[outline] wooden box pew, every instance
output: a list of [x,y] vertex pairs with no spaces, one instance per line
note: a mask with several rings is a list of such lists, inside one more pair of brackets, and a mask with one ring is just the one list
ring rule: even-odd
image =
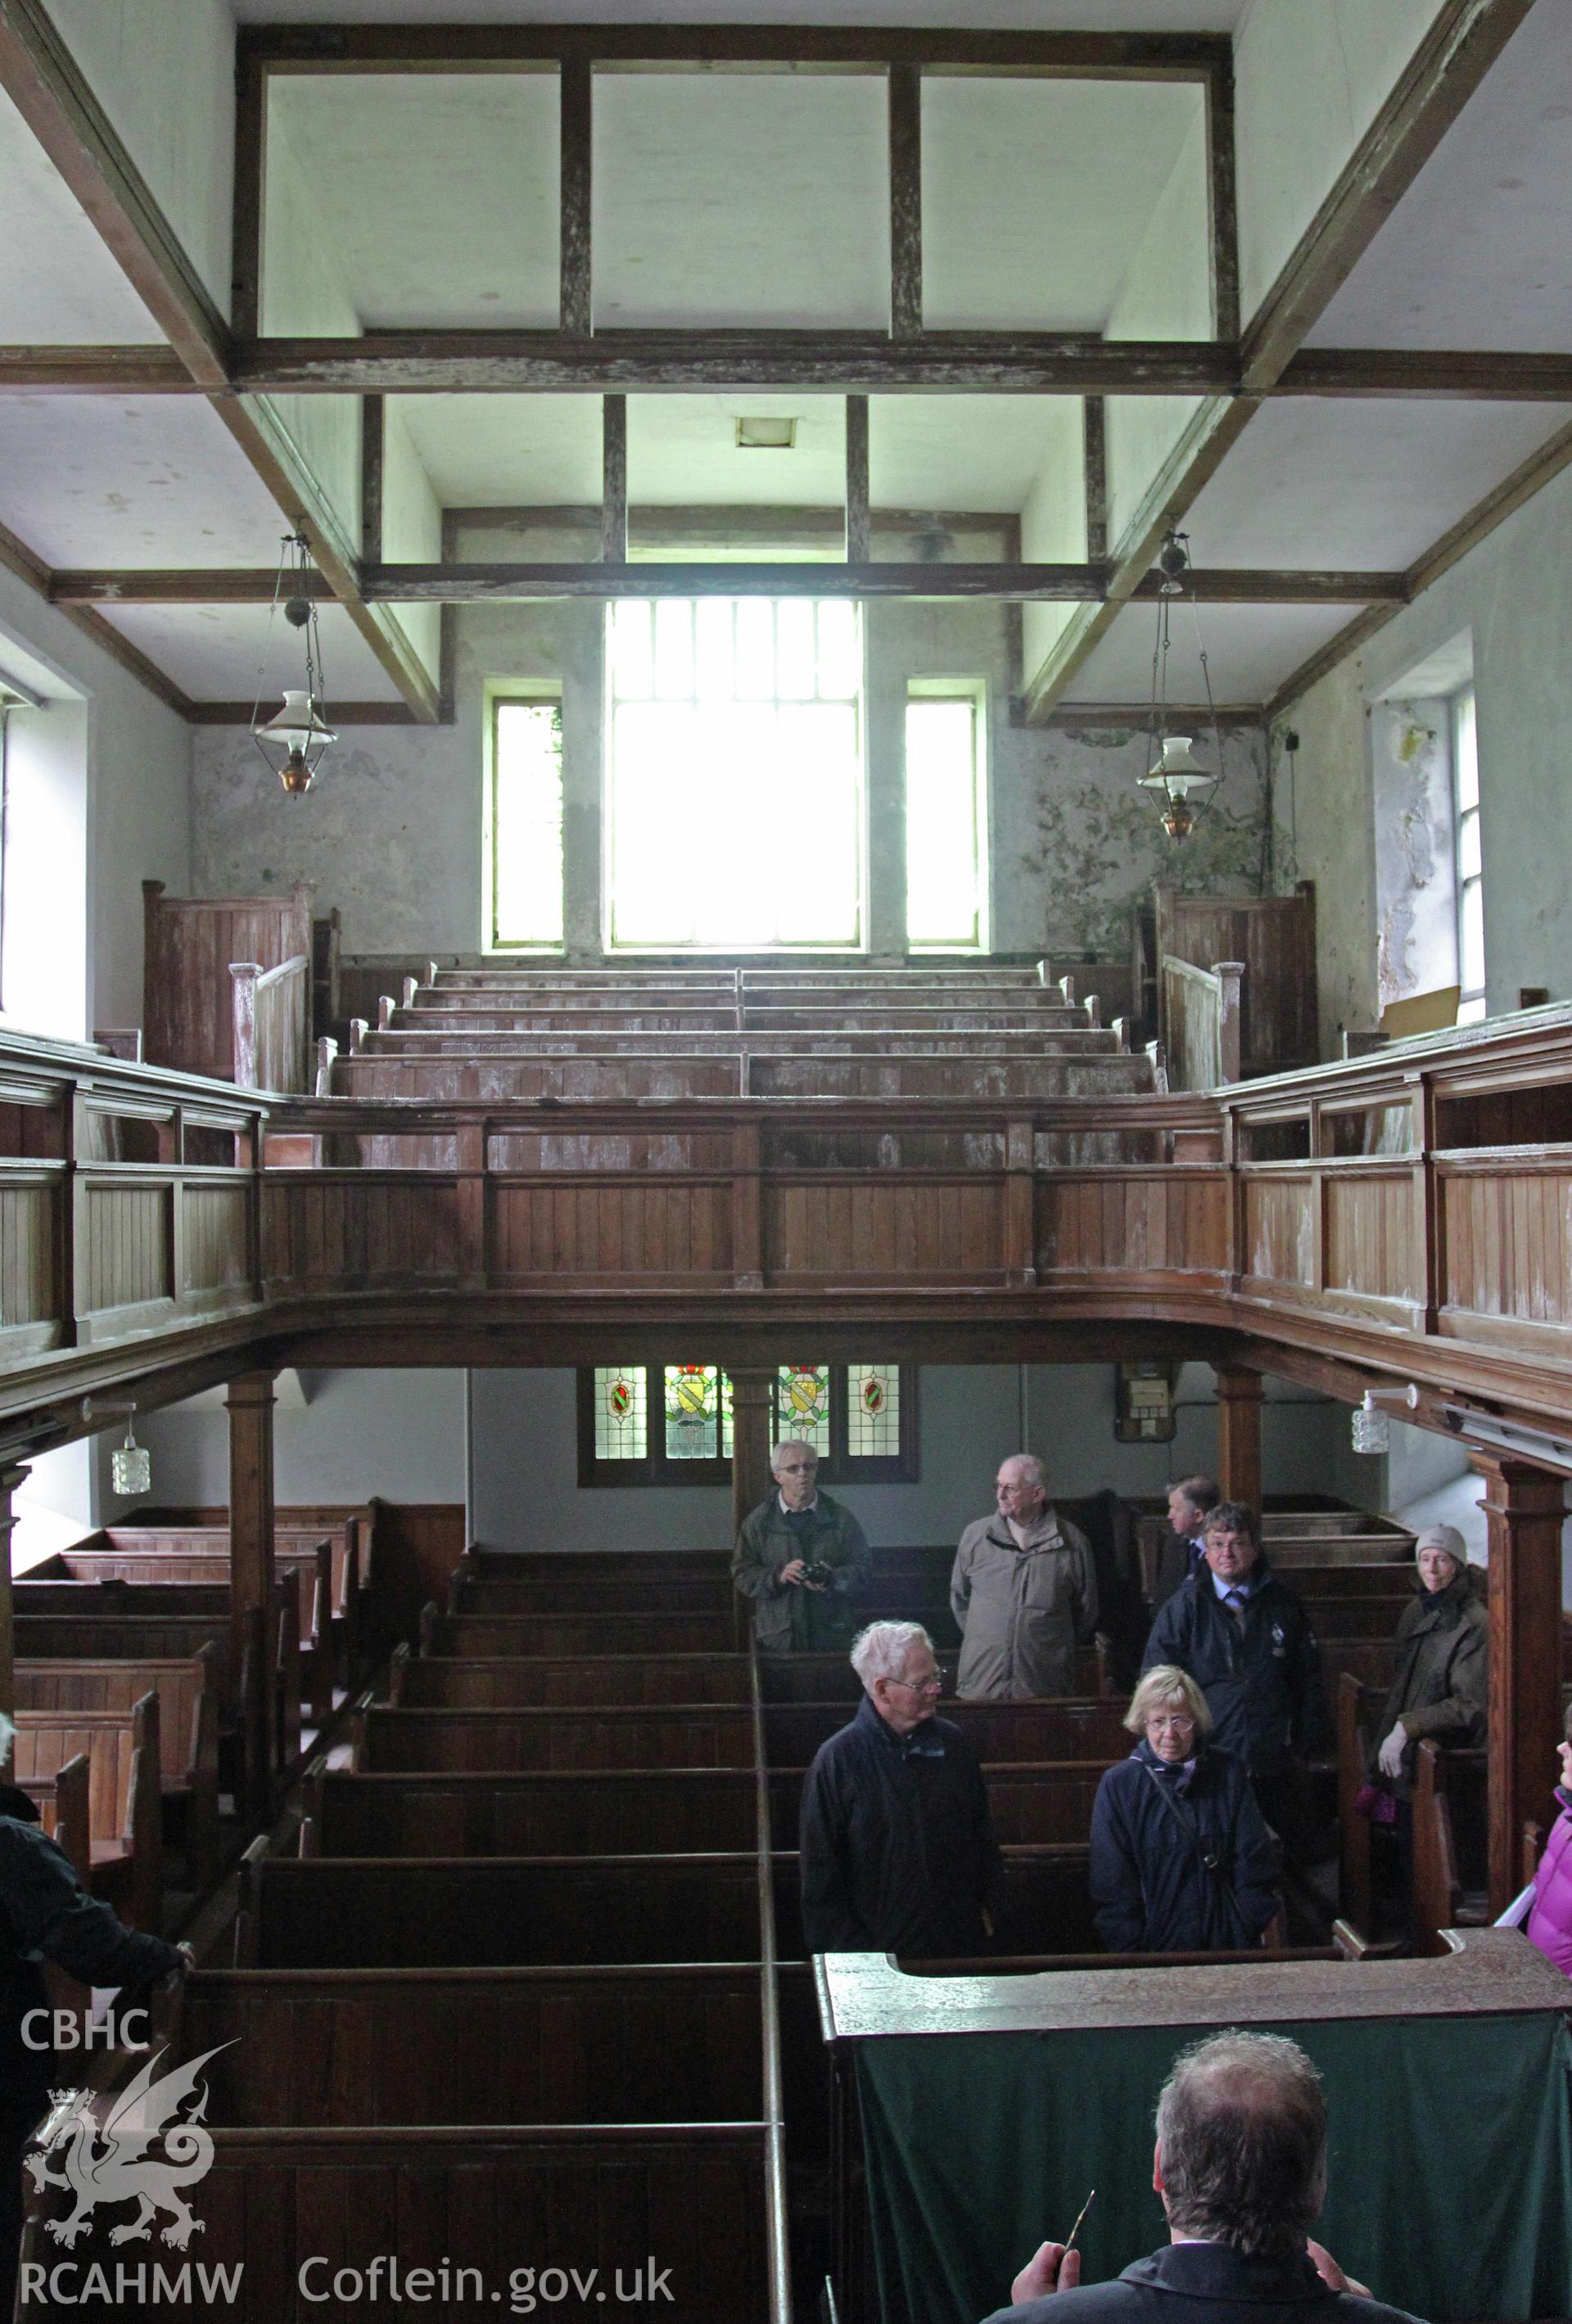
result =
[[[864,1692],[861,1683],[845,1653],[759,1655],[760,1696],[767,1704],[809,1703],[840,1703],[847,1706],[846,1716],[850,1719]],[[1100,1642],[1078,1650],[1075,1664],[1074,1700],[1108,1695],[1110,1684],[1105,1647]],[[949,1682],[954,1679],[953,1654],[942,1649],[942,1666]],[[941,1705],[945,1716],[956,1711],[952,1696]],[[1124,1708],[1123,1694],[1116,1698]]]
[[[1084,1849],[1089,1840],[1092,1803],[1108,1760],[1062,1760],[1034,1763],[985,1764],[984,1770],[997,1837],[1003,1847],[1066,1843]],[[796,1831],[804,1768],[772,1767],[769,1778],[771,1831],[778,1838]]]
[[[53,1787],[57,1814],[81,1815],[81,1780],[72,1763],[87,1759],[87,1858],[91,1890],[135,1928],[158,1932],[162,1925],[163,1853],[160,1780],[160,1707],[158,1694],[149,1691],[124,1713],[97,1711],[67,1711],[17,1709],[12,1778],[34,1798]],[[80,1873],[83,1851],[77,1831],[68,1852]],[[69,1787],[64,1803],[58,1789],[63,1781]]]
[[1343,1563],[1362,1564],[1384,1562],[1411,1565],[1415,1534],[1394,1519],[1347,1508],[1321,1510],[1266,1510],[1262,1517],[1262,1543],[1267,1557],[1292,1579],[1291,1568]]
[[[212,2128],[213,2159],[196,2200],[204,2231],[189,2254],[158,2253],[170,2269],[187,2258],[237,2269],[234,2300],[169,2310],[170,2315],[220,2314],[233,2324],[319,2324],[323,2318],[390,2313],[389,2255],[403,2285],[416,2285],[415,2270],[429,2271],[414,2293],[443,2324],[492,2324],[513,2312],[509,2295],[575,2269],[610,2288],[640,2279],[653,2252],[674,2306],[623,2307],[623,2314],[668,2314],[686,2324],[733,2324],[756,2315],[768,2269],[766,2221],[768,2126],[761,2120],[717,2123],[367,2128]],[[121,2211],[104,2204],[69,2255],[84,2272],[97,2263],[112,2283],[128,2252],[109,2240]],[[349,2308],[329,2304],[336,2273],[359,2276],[363,2296]],[[60,2258],[60,2246],[40,2236],[25,2255],[48,2266]],[[69,2190],[51,2190],[51,2216],[65,2217],[73,2200]],[[583,2316],[584,2308],[540,2305],[538,2315]]]
[[[410,1860],[346,1857],[260,1858],[255,1851],[245,1862],[236,1932],[236,1965],[263,1968],[447,1968],[757,1960],[761,1950],[756,1853],[510,1858],[484,1857]],[[793,1955],[801,1954],[795,1856],[777,1858],[777,1943]]]
[[1485,1898],[1485,1794],[1487,1760],[1485,1751],[1444,1751],[1429,1738],[1416,1750],[1412,1795],[1413,1869],[1412,1914],[1414,1950],[1425,1955],[1443,1955],[1452,1950],[1440,1932],[1447,1928],[1488,1925],[1492,1918]]
[[746,1705],[751,1699],[749,1658],[739,1654],[593,1656],[415,1657],[402,1646],[395,1651],[390,1668],[389,1702],[394,1707],[462,1710],[540,1706],[648,1705],[693,1703]]
[[510,1618],[469,1612],[443,1614],[433,1604],[422,1611],[418,1640],[422,1655],[543,1658],[635,1656],[652,1660],[665,1655],[723,1654],[737,1650],[737,1628],[732,1611],[692,1614],[556,1615],[547,1613]]
[[355,1716],[353,1764],[356,1772],[412,1772],[713,1767],[752,1767],[754,1761],[752,1712],[744,1705],[633,1705],[577,1709],[429,1710],[369,1706]]
[[[939,1712],[962,1728],[984,1762],[1095,1759],[1100,1766],[1126,1755],[1135,1742],[1121,1725],[1125,1705],[1117,1698],[1094,1696],[1008,1702],[941,1701]],[[768,1706],[765,1714],[767,1746],[771,1760],[791,1765],[806,1765],[819,1747],[847,1722],[849,1704],[805,1704]]]
[[1318,1637],[1334,1638],[1340,1644],[1362,1639],[1391,1645],[1400,1618],[1411,1601],[1411,1591],[1390,1598],[1332,1595],[1305,1600],[1306,1610]]
[[[13,1780],[38,1811],[41,1828],[64,1851],[83,1887],[92,1889],[92,1836],[89,1756],[83,1750],[48,1773],[16,1780],[13,1770]],[[38,1758],[36,1748],[30,1756]]]
[[[297,1626],[303,1667],[300,1692],[317,1727],[332,1713],[335,1683],[347,1691],[359,1680],[362,1664],[362,1594],[359,1579],[360,1538],[357,1531],[337,1543],[327,1534],[281,1532],[275,1535],[275,1572],[290,1577],[298,1597]],[[59,1562],[79,1582],[121,1582],[133,1587],[180,1584],[227,1587],[232,1575],[227,1526],[188,1527],[166,1536],[149,1527],[139,1540],[138,1529],[120,1528],[92,1538],[107,1545],[61,1552]]]
[[643,1614],[652,1616],[709,1615],[731,1618],[736,1594],[730,1577],[679,1576],[665,1579],[581,1580],[569,1576],[550,1576],[524,1581],[496,1581],[467,1575],[462,1568],[456,1569],[450,1586],[449,1611],[518,1619],[540,1615],[614,1618]]
[[655,1549],[623,1551],[537,1550],[502,1550],[478,1544],[469,1548],[459,1566],[474,1579],[536,1581],[562,1575],[581,1580],[616,1582],[625,1579],[679,1578],[720,1581],[730,1590],[730,1554],[716,1551]]
[[762,2108],[761,1984],[758,1965],[685,1962],[681,1965],[393,1969],[265,1969],[198,1975],[184,1995],[182,2046],[189,2055],[227,2043],[208,2068],[209,2118],[241,2126],[360,2126],[685,2122],[758,2119]]
[[152,1692],[159,1701],[157,1766],[166,1817],[184,1847],[189,1886],[203,1890],[216,1878],[219,1867],[217,1731],[218,1652],[210,1642],[189,1658],[165,1660],[19,1661],[14,1671],[18,1709],[57,1715],[92,1711],[125,1720],[144,1695]]
[[1414,1567],[1388,1561],[1365,1563],[1313,1564],[1296,1565],[1285,1571],[1286,1584],[1302,1599],[1314,1616],[1327,1600],[1380,1599],[1402,1607],[1414,1593]]
[[[160,1661],[193,1659],[207,1644],[213,1646],[221,1786],[240,1791],[244,1738],[257,1731],[257,1720],[272,1729],[271,1754],[277,1773],[291,1772],[299,1764],[300,1730],[299,1665],[296,1605],[292,1583],[280,1577],[260,1652],[252,1647],[234,1656],[227,1584],[194,1583],[109,1584],[18,1581],[14,1587],[15,1652],[24,1659]],[[261,1702],[252,1705],[252,1689],[261,1686]]]
[[307,1772],[302,1855],[398,1857],[577,1857],[744,1852],[757,1848],[757,1782],[752,1767],[422,1775],[340,1772],[318,1761]]

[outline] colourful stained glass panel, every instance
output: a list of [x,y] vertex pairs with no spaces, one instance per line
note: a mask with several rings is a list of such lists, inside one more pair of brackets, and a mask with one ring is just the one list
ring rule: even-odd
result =
[[643,1461],[648,1449],[645,1371],[643,1367],[624,1365],[595,1368],[595,1459]]
[[795,1437],[811,1443],[823,1460],[829,1458],[831,1448],[830,1376],[828,1366],[794,1365],[779,1367],[776,1390],[776,1442]]
[[900,1392],[898,1370],[895,1366],[850,1365],[847,1373],[847,1450],[852,1459],[895,1457],[900,1451]]
[[715,1459],[722,1454],[722,1416],[721,1375],[717,1367],[703,1365],[676,1365],[664,1368],[665,1448],[667,1460]]

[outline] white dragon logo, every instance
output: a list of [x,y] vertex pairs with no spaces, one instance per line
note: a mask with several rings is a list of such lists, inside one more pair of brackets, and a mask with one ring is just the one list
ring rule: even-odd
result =
[[[182,2250],[203,2227],[178,2190],[204,2178],[214,2161],[214,2143],[202,2120],[208,2098],[200,2071],[226,2043],[155,2079],[162,2050],[153,2053],[124,2090],[117,2095],[101,2126],[93,2115],[91,2092],[51,2092],[56,2110],[45,2126],[38,2148],[24,2158],[37,2190],[59,2186],[70,2190],[77,2207],[68,2218],[45,2221],[47,2233],[69,2247],[75,2244],[98,2205],[136,2200],[140,2208],[134,2219],[111,2230],[112,2245],[151,2237],[154,2217],[167,2211],[171,2222],[160,2232],[165,2244]],[[175,2120],[177,2109],[188,2098],[196,2100],[188,2117]],[[165,2159],[154,2160],[147,2151],[159,2139]],[[49,2167],[51,2155],[61,2161],[59,2171]]]

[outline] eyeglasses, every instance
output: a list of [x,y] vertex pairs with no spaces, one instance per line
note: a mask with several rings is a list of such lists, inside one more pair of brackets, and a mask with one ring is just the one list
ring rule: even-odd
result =
[[942,1674],[937,1674],[933,1678],[918,1682],[892,1678],[888,1680],[888,1683],[904,1687],[924,1695],[931,1694],[936,1696],[943,1692],[944,1680]]
[[1146,1722],[1148,1729],[1182,1732],[1194,1731],[1195,1720],[1188,1714],[1168,1714],[1155,1713],[1149,1714]]
[[783,1463],[774,1472],[777,1476],[814,1473],[819,1464],[816,1460],[794,1463]]

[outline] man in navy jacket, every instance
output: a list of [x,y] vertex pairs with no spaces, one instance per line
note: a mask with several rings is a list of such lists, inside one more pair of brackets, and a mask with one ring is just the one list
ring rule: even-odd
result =
[[1170,2244],[1106,2284],[1080,2286],[1080,2253],[1046,2242],[1013,2282],[1015,2305],[986,2319],[986,2324],[1415,2324],[1406,2312],[1384,2305],[1349,2278],[1308,2233],[1323,2208],[1327,2183],[1327,2114],[1316,2070],[1301,2049],[1282,2036],[1230,2031],[1199,2041],[1178,2058],[1158,2102],[1153,2182],[1169,2220]]
[[879,1950],[920,1957],[961,1957],[982,1950],[1003,1914],[1006,1873],[991,1821],[985,1781],[973,1748],[958,1724],[934,1716],[942,1683],[930,1639],[916,1623],[878,1622],[860,1633],[850,1655],[866,1691],[855,1719],[822,1746],[808,1772],[802,1796],[800,1846],[802,1914],[807,1951]]
[[1293,1821],[1288,1775],[1292,1759],[1324,1746],[1328,1735],[1318,1646],[1301,1600],[1273,1573],[1259,1551],[1255,1517],[1244,1504],[1224,1501],[1212,1509],[1207,1520],[1205,1562],[1161,1609],[1147,1643],[1142,1671],[1170,1664],[1187,1671],[1202,1690],[1213,1717],[1212,1744],[1246,1764],[1264,1812],[1279,1830]]

